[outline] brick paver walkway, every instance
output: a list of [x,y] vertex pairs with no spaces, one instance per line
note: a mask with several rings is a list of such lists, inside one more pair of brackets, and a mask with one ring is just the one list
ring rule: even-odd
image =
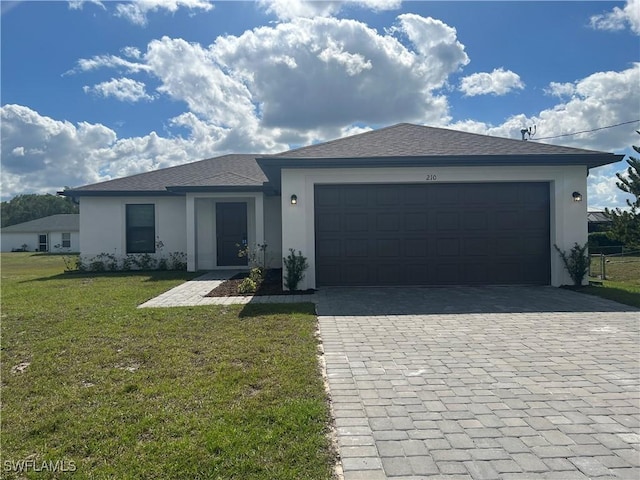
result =
[[345,480],[394,478],[533,479],[640,478],[640,311],[614,303],[560,289],[545,288],[359,289],[325,289],[317,293],[320,327]]
[[255,296],[251,295],[243,296],[215,297],[205,297],[208,293],[227,279],[239,272],[227,269],[226,271],[212,271],[184,283],[138,306],[138,308],[153,308],[172,307],[214,305],[246,304],[251,303],[282,303],[315,302],[314,295],[287,295]]

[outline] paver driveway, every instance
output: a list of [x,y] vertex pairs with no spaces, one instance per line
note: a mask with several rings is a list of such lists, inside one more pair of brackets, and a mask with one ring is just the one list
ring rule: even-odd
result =
[[395,478],[535,479],[540,478],[640,478],[640,311],[611,302],[551,287],[529,288],[490,287],[486,288],[327,289],[317,292],[319,320],[345,480]]

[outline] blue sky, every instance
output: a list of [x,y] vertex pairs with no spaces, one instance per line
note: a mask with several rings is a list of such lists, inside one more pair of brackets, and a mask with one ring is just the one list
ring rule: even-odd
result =
[[[2,200],[20,193],[43,193],[233,152],[272,153],[400,122],[410,122],[520,139],[520,128],[537,125],[537,139],[636,121],[627,125],[542,141],[627,154],[631,144],[639,144],[640,114],[640,0],[613,2],[430,2],[390,0],[360,0],[348,2],[306,2],[299,0],[280,0],[252,2],[210,2],[206,0],[147,0],[134,3],[115,1],[1,2]],[[615,187],[615,172],[624,170],[623,163],[594,170],[589,179],[589,208],[621,206],[626,198]]]

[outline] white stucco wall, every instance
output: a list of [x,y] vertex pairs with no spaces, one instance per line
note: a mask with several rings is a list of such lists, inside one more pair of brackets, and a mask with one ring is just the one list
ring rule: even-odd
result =
[[[27,246],[27,250],[33,252],[39,248],[39,234],[48,234],[48,240],[49,252],[55,253],[70,252],[79,252],[79,232],[63,232],[70,233],[71,243],[70,248],[62,248],[62,231],[43,231],[39,233],[9,233],[0,233],[1,252],[10,252],[14,249],[21,248],[25,243]],[[61,245],[57,249],[56,245]]]
[[113,254],[120,258],[126,255],[126,227],[125,212],[127,204],[155,204],[156,237],[164,243],[162,254],[166,257],[172,252],[183,252],[187,254],[188,267],[189,271],[236,267],[218,267],[216,255],[215,211],[217,202],[247,202],[248,241],[250,245],[268,242],[271,261],[269,266],[280,266],[282,250],[280,236],[281,232],[280,197],[266,197],[261,193],[201,193],[170,197],[80,197],[80,234],[79,251],[86,260],[103,253]]
[[163,256],[167,256],[172,252],[186,252],[185,219],[185,197],[80,197],[80,252],[84,258],[90,258],[102,253],[115,254],[119,259],[126,255],[126,218],[125,213],[127,204],[155,204],[155,231],[157,239],[161,240],[164,245],[162,252]]
[[[554,243],[568,252],[576,242],[583,246],[587,241],[587,184],[587,169],[583,166],[527,166],[511,167],[445,167],[342,169],[283,169],[281,174],[282,186],[282,251],[286,253],[291,247],[306,256],[310,265],[300,286],[301,289],[316,288],[314,212],[314,188],[315,184],[362,183],[414,183],[435,176],[438,180],[423,183],[445,183],[514,181],[550,182],[551,204],[550,221],[551,285],[573,284],[554,248]],[[571,195],[575,190],[583,194],[583,202],[574,202]],[[291,194],[297,195],[298,205],[290,205]]]

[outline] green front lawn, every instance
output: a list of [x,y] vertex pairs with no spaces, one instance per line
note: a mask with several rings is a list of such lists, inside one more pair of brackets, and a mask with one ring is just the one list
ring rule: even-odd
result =
[[327,436],[329,411],[317,364],[316,320],[310,304],[141,309],[135,306],[186,280],[190,274],[175,272],[108,274],[62,274],[64,265],[60,256],[13,253],[2,255],[2,478],[24,478],[7,471],[7,466],[30,459],[41,469],[42,461],[63,462],[76,468],[72,474],[28,471],[26,478],[81,478],[331,479],[334,454]]
[[600,257],[591,256],[591,273],[593,276],[590,280],[602,282],[602,285],[593,285],[586,287],[579,287],[577,291],[598,296],[631,306],[640,307],[640,257],[636,256],[630,256],[606,257],[605,270],[606,281],[597,276],[601,274],[602,268]]

